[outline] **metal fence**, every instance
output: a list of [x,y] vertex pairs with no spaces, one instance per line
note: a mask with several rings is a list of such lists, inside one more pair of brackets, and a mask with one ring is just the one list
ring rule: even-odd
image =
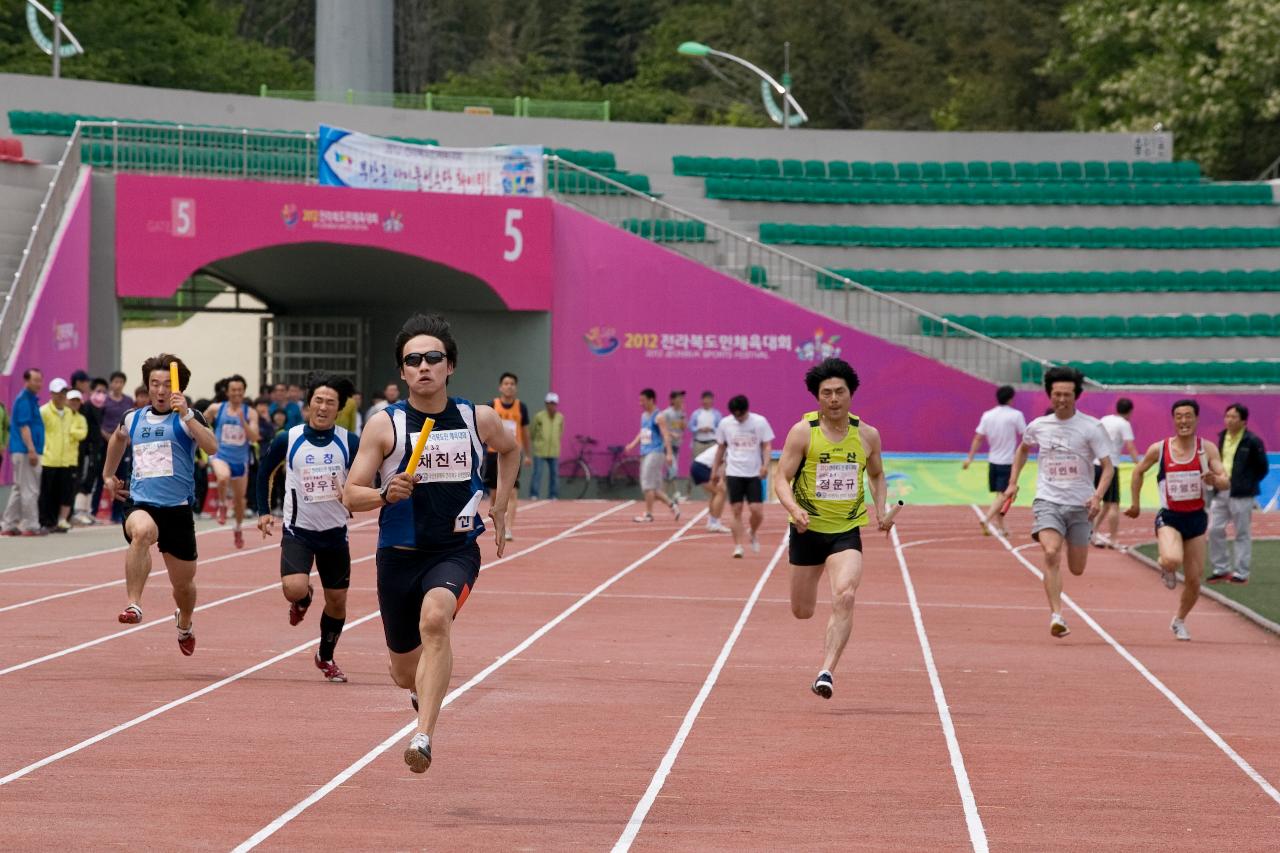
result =
[[123,122],[81,122],[72,140],[85,164],[115,171],[138,171],[162,174],[194,175],[293,182],[311,182],[315,179],[317,159],[316,135],[311,133]]
[[81,163],[77,136],[74,132],[67,142],[53,178],[42,201],[13,278],[0,311],[0,353],[4,354],[4,374],[13,374],[17,353],[18,335],[29,310],[42,270],[50,258],[49,251],[69,198],[78,178]]
[[336,91],[284,90],[270,89],[265,84],[260,87],[260,96],[265,97],[298,100],[451,112],[475,112],[516,117],[538,117],[609,121],[611,108],[610,101],[569,101],[532,98],[518,95],[510,96],[461,95],[428,92],[418,93],[390,93],[360,92],[352,89]]
[[608,185],[610,193],[597,195],[557,194],[559,201],[656,242],[691,259],[857,329],[991,382],[1015,384],[1027,381],[1029,365],[1049,366],[1044,359],[953,323],[944,318],[822,268],[711,221],[700,218],[604,176],[589,171],[548,154],[548,186],[554,188],[588,180]]

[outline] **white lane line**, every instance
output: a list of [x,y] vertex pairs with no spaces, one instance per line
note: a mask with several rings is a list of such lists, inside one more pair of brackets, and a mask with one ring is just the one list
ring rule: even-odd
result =
[[[34,771],[82,750],[166,712],[248,676],[318,644],[320,638],[316,638],[283,652],[241,671],[163,705],[37,761],[0,778],[0,786],[4,785],[23,777]],[[380,611],[375,611],[346,624],[344,632],[378,616]]]
[[907,594],[908,601],[947,746],[951,765],[961,799],[971,845],[975,853],[986,853],[989,849],[988,841],[971,786],[949,708],[933,656],[914,587],[896,526],[889,531]]
[[[0,778],[0,785],[6,784],[72,754],[184,704],[263,669],[318,644],[319,639],[313,639],[244,670],[145,713],[133,719],[100,733]],[[565,536],[568,532],[628,506],[632,502],[627,502],[600,513],[587,520],[538,545],[496,561],[493,565],[505,562]],[[380,612],[376,610],[347,624],[344,632],[378,616]]]
[[[1230,746],[1216,731],[1205,723],[1189,706],[1111,635],[1068,595],[1064,593],[1061,599],[1088,625],[1198,729],[1275,802],[1280,805],[1280,791],[1275,787]],[[997,534],[995,538],[1038,579],[1043,580],[1043,572],[1028,560],[1004,538]],[[981,513],[975,505],[971,505],[975,512]]]
[[[580,598],[573,604],[531,634],[523,641],[446,696],[442,704],[443,709],[513,659],[543,636],[614,584],[660,553],[672,544],[705,514],[705,508],[663,542]],[[234,853],[243,853],[253,849],[284,827],[304,811],[322,799],[415,730],[418,724],[416,719],[391,735],[310,795],[276,818],[234,849]]]
[[613,848],[614,853],[624,853],[629,850],[641,828],[645,819],[666,781],[683,746],[695,722],[712,690],[758,599],[762,590],[785,551],[788,537],[785,533],[781,542],[760,576],[703,684],[686,714],[671,744]]
[[[88,558],[127,551],[129,546],[125,545],[94,551],[76,554],[0,569],[0,574],[4,574]],[[196,532],[195,536],[201,536],[220,531],[227,532],[231,529],[220,526],[210,528]],[[112,526],[119,527],[114,522]]]
[[[1,676],[62,657],[142,630],[169,623],[164,618],[114,632],[80,644],[0,669]],[[561,539],[598,519],[631,505],[634,501],[627,501],[592,517],[555,536],[482,567],[482,571],[528,553],[532,552]],[[266,585],[207,603],[196,607],[197,612],[274,589],[278,589],[280,585],[277,581]],[[209,563],[251,553],[247,550],[209,559]],[[375,554],[352,560],[353,565],[374,559]],[[354,528],[374,523],[375,518],[351,526]],[[260,550],[279,546],[273,544],[254,549]]]

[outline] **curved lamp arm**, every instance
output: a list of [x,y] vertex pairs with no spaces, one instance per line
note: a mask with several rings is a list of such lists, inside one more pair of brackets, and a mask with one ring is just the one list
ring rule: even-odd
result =
[[770,75],[752,63],[738,56],[725,52],[716,50],[697,42],[684,42],[677,49],[679,53],[691,56],[715,56],[735,62],[747,68],[756,74],[779,94],[783,95],[803,121],[808,121],[808,117],[796,100],[785,87]]

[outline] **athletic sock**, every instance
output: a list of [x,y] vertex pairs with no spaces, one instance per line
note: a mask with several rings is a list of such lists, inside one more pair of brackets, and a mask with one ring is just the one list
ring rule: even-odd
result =
[[319,656],[322,661],[329,661],[333,659],[334,650],[342,632],[346,620],[332,617],[326,613],[322,613],[320,621],[320,637]]

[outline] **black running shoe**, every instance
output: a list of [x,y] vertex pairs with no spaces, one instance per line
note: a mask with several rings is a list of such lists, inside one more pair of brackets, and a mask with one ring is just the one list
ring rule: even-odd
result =
[[815,679],[811,689],[817,695],[825,699],[830,699],[833,694],[833,679],[831,673],[824,671]]

